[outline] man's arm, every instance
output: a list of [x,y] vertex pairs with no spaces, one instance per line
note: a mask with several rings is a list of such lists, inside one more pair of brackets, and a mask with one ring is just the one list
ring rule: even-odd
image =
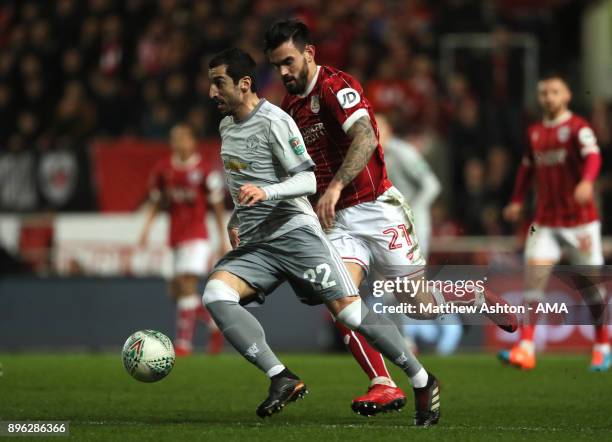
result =
[[412,145],[399,140],[398,153],[395,157],[395,166],[400,168],[402,174],[415,183],[418,189],[414,194],[410,202],[411,206],[429,207],[441,192],[441,185],[437,177],[421,154]]
[[316,192],[316,180],[314,172],[308,171],[300,171],[286,180],[276,184],[260,187],[251,184],[247,184],[241,187],[239,196],[240,204],[245,204],[250,207],[258,201],[290,199],[313,194]]
[[347,136],[352,140],[345,158],[340,168],[336,174],[330,185],[339,185],[343,188],[356,178],[359,173],[365,168],[378,145],[378,141],[375,133],[370,121],[369,117],[363,116],[358,119],[347,131]]
[[324,228],[331,228],[335,217],[335,206],[344,187],[354,180],[361,171],[365,168],[378,145],[378,141],[370,120],[368,116],[362,116],[353,123],[346,133],[351,140],[351,143],[343,162],[340,168],[330,183],[325,192],[318,201],[316,211]]
[[511,222],[515,222],[519,219],[523,206],[524,200],[532,182],[533,168],[531,161],[527,156],[524,156],[518,170],[513,193],[510,204],[507,205],[504,209],[503,214],[506,219]]
[[160,200],[159,199],[155,200],[152,200],[147,206],[145,218],[145,222],[141,234],[139,241],[139,246],[146,246],[151,227],[155,218],[159,212],[161,207]]
[[580,149],[580,155],[584,158],[584,163],[580,181],[576,187],[574,193],[574,197],[577,202],[582,205],[586,204],[593,199],[594,193],[594,184],[600,171],[602,162],[599,147],[595,135],[590,127],[584,126],[578,131],[578,145]]

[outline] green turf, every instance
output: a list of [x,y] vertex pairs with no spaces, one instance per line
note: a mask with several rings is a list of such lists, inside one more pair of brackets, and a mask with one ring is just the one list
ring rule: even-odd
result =
[[[280,414],[264,421],[255,416],[255,407],[264,396],[268,385],[267,379],[252,366],[233,354],[216,357],[198,356],[179,360],[169,377],[157,384],[143,384],[132,379],[124,372],[118,355],[0,355],[4,375],[0,379],[0,420],[70,420],[72,437],[81,440],[122,440],[291,441],[366,440],[372,442],[383,440],[531,440],[609,440],[612,433],[612,373],[587,373],[587,356],[540,357],[536,371],[525,373],[499,365],[491,355],[465,355],[446,358],[422,357],[424,364],[438,376],[442,384],[441,402],[442,418],[439,426],[429,429],[412,428],[412,395],[404,411],[371,418],[354,415],[349,408],[350,398],[365,391],[366,379],[349,356],[341,355],[286,355],[282,358],[292,370],[301,375],[311,391],[305,399],[289,406]],[[397,370],[393,374],[406,387],[406,380]]]

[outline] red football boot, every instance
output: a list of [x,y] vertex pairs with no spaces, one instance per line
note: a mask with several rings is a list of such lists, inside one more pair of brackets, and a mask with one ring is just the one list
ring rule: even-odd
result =
[[351,406],[354,412],[361,415],[370,416],[383,412],[395,410],[399,411],[406,403],[406,397],[404,393],[400,388],[379,384],[370,386],[367,393],[354,399]]

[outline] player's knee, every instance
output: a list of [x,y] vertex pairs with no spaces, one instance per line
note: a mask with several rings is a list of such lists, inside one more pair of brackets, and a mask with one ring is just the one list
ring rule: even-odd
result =
[[221,301],[238,303],[240,299],[239,293],[223,281],[216,279],[212,279],[207,282],[202,299],[203,304],[208,306],[212,303]]
[[352,330],[357,330],[361,327],[363,320],[367,314],[368,310],[364,303],[360,300],[353,302],[343,308],[336,316],[336,320],[339,321],[347,327]]

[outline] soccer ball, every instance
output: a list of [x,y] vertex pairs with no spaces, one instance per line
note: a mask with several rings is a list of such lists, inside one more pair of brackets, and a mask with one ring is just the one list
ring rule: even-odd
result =
[[127,339],[123,347],[122,354],[123,365],[129,374],[136,379],[143,382],[153,382],[161,380],[169,374],[173,367],[175,362],[175,352],[170,339],[164,334],[154,330],[142,330],[134,333]]

